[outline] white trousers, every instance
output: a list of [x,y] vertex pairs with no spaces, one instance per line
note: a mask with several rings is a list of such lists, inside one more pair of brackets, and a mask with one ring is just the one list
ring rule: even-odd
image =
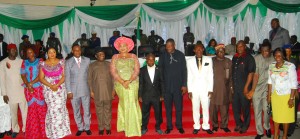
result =
[[0,106],[0,133],[4,133],[6,131],[10,131],[11,129],[11,120],[10,109],[9,105],[5,104],[6,105]]
[[26,100],[22,101],[24,102],[18,103],[13,103],[9,102],[10,111],[11,113],[12,127],[12,131],[15,132],[19,133],[20,129],[18,122],[18,109],[19,107],[21,112],[22,118],[22,132],[25,132],[26,125],[26,121],[28,108]]
[[202,107],[203,118],[202,129],[206,130],[210,129],[209,120],[209,107],[210,99],[208,98],[208,94],[192,93],[192,103],[193,111],[194,129],[199,129],[201,128],[200,121],[200,103]]

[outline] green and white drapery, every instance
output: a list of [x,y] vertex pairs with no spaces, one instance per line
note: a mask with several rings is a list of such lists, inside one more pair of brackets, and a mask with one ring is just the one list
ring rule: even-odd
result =
[[300,13],[300,4],[299,0],[198,0],[186,0],[184,1],[175,1],[160,3],[150,3],[129,5],[111,6],[80,7],[44,6],[22,5],[0,4],[0,33],[4,33],[6,42],[19,44],[21,41],[20,37],[24,34],[29,35],[31,43],[36,39],[41,39],[46,41],[50,32],[55,32],[57,37],[59,38],[64,46],[64,51],[69,53],[71,44],[79,37],[81,33],[86,33],[90,38],[90,32],[96,31],[101,40],[102,46],[108,46],[108,38],[112,36],[112,31],[118,29],[123,34],[131,36],[133,30],[137,25],[138,21],[141,21],[141,27],[146,35],[150,35],[150,31],[154,30],[165,39],[170,38],[174,39],[179,50],[183,51],[183,43],[182,39],[186,26],[190,26],[195,36],[196,40],[200,40],[206,45],[211,38],[215,38],[218,42],[228,44],[232,36],[236,36],[240,40],[245,36],[249,36],[252,42],[259,43],[265,38],[268,38],[268,33],[270,29],[270,20],[275,17],[279,18],[281,26],[289,30],[290,34],[300,36]]

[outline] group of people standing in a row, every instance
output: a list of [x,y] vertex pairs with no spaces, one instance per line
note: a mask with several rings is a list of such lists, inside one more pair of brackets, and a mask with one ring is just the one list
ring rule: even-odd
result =
[[[51,46],[47,51],[47,57],[45,61],[36,57],[33,49],[29,47],[25,51],[27,59],[23,61],[17,57],[17,47],[13,44],[7,45],[8,57],[0,62],[1,93],[0,108],[0,137],[11,135],[14,139],[20,131],[18,123],[18,107],[21,111],[23,123],[22,131],[26,138],[62,138],[71,134],[69,115],[66,105],[67,97],[71,100],[74,118],[78,129],[75,136],[79,136],[84,132],[88,135],[92,134],[90,127],[91,122],[90,99],[93,98],[95,102],[99,134],[111,134],[111,126],[112,100],[115,94],[119,96],[117,127],[118,132],[124,131],[126,137],[145,135],[148,130],[147,126],[149,121],[150,109],[153,105],[156,119],[155,130],[158,134],[170,134],[173,129],[172,117],[173,103],[175,107],[176,119],[175,125],[181,135],[185,132],[182,125],[183,95],[187,92],[192,103],[194,126],[193,134],[197,134],[201,129],[207,133],[212,134],[220,129],[226,132],[231,132],[228,126],[229,112],[229,105],[231,101],[236,125],[234,131],[241,133],[246,133],[250,125],[250,99],[253,99],[257,133],[257,139],[263,137],[265,128],[267,137],[271,137],[270,123],[268,106],[271,105],[275,131],[274,138],[278,138],[279,123],[283,123],[284,137],[287,139],[289,123],[295,123],[295,101],[298,97],[298,86],[296,66],[291,61],[291,57],[284,57],[287,52],[291,50],[291,46],[284,46],[285,51],[279,48],[273,50],[273,56],[271,55],[272,47],[271,43],[265,42],[260,47],[261,54],[254,57],[246,51],[247,47],[245,41],[240,41],[235,45],[236,53],[231,60],[225,57],[226,50],[224,45],[220,44],[214,47],[215,57],[203,56],[205,49],[202,43],[197,43],[192,50],[196,55],[186,60],[183,53],[175,49],[175,41],[171,39],[166,40],[166,50],[159,58],[158,65],[155,65],[155,55],[149,53],[146,58],[147,65],[141,68],[137,56],[129,52],[135,47],[132,39],[125,37],[118,37],[114,42],[114,46],[119,53],[114,55],[110,62],[105,61],[105,53],[99,48],[95,53],[96,61],[91,64],[89,58],[82,56],[81,46],[77,44],[72,45],[72,57],[65,61],[57,58],[57,50]],[[162,101],[164,101],[166,113],[166,131],[162,131],[160,126],[162,122]],[[203,123],[200,125],[200,103],[202,107]],[[264,129],[261,124],[262,112],[264,112]],[[221,124],[218,120],[218,112],[221,112]],[[80,113],[81,105],[83,109],[83,118]],[[273,35],[269,34],[273,38],[280,34]],[[212,126],[208,123],[210,118]]]

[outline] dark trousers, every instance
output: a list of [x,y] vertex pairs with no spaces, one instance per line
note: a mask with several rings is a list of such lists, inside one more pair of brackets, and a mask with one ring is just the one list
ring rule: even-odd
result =
[[295,108],[294,106],[295,110],[295,122],[294,123],[290,123],[288,131],[288,134],[293,134],[296,126],[297,120],[297,116],[299,101],[299,99],[295,98]]
[[156,130],[160,130],[160,126],[162,122],[162,113],[161,102],[159,98],[159,97],[157,98],[152,98],[148,100],[147,99],[143,99],[142,106],[142,130],[148,129],[147,128],[147,126],[149,121],[150,115],[150,111],[152,105],[154,109],[155,118],[156,122],[155,126]]
[[172,112],[173,102],[175,106],[176,116],[176,122],[175,124],[177,129],[183,128],[182,127],[182,106],[183,97],[181,93],[182,92],[173,92],[175,93],[166,92],[166,93],[164,97],[165,107],[166,111],[167,123],[167,129],[173,129],[172,118]]
[[[235,91],[235,93],[233,95],[233,101],[232,103],[234,115],[234,119],[236,123],[236,126],[240,127],[243,130],[247,130],[250,124],[250,100],[246,99],[246,98],[242,92]],[[241,119],[241,115],[243,115],[243,120]]]
[[220,127],[222,128],[226,128],[228,127],[229,111],[229,107],[228,103],[227,105],[220,105],[210,104],[210,118],[212,122],[214,128],[215,127],[219,127],[218,116],[218,112],[220,111],[221,121],[221,125]]

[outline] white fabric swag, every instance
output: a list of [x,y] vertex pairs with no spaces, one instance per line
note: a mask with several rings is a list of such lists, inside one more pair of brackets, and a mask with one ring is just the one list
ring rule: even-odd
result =
[[44,6],[26,5],[7,4],[0,4],[0,14],[10,17],[19,19],[28,20],[34,20],[45,19],[57,16],[72,10],[72,7],[51,6]]

